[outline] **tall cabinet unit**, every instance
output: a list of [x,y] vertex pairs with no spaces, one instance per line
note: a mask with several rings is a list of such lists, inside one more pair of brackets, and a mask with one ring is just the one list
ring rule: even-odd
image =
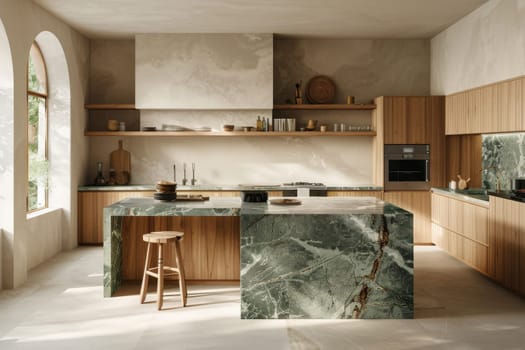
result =
[[[430,186],[435,187],[444,186],[445,182],[444,160],[445,148],[445,96],[383,96],[375,99],[376,109],[373,114],[373,126],[376,131],[373,148],[374,156],[373,176],[375,184],[384,186],[384,144],[430,144]],[[431,224],[431,199],[429,191],[385,191],[383,199],[410,211],[414,214],[414,244],[428,244],[432,243]]]

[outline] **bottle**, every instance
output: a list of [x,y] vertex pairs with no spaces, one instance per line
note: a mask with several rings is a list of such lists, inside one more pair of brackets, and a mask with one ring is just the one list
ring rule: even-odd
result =
[[106,181],[104,177],[103,176],[102,166],[102,162],[98,162],[97,165],[97,175],[94,181],[94,184],[97,185],[105,185],[106,183]]
[[107,183],[109,185],[115,185],[116,183],[116,174],[114,169],[109,169],[109,177]]
[[266,122],[266,126],[265,131],[268,131],[266,132],[270,131],[271,126],[269,117],[268,117]]
[[258,116],[256,123],[256,129],[257,131],[261,131],[262,129],[262,122],[260,118],[260,116]]
[[261,129],[262,131],[266,131],[266,123],[267,125],[266,119],[264,116],[262,120],[262,125]]

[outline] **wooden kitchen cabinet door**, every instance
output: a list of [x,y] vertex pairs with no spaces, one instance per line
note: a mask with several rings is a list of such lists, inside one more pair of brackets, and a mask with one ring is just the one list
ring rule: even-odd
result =
[[427,114],[426,103],[427,97],[384,97],[384,144],[421,144],[430,143],[428,139],[431,130],[429,130],[430,118]]
[[103,208],[120,200],[130,197],[152,197],[153,191],[95,191],[87,192],[82,191],[78,193],[78,244],[84,244],[88,245],[93,244],[101,245],[103,242]]
[[489,217],[489,275],[502,284],[511,289],[523,293],[525,292],[525,265],[521,260],[525,259],[525,253],[524,240],[525,230],[524,226],[525,204],[506,199],[490,196]]

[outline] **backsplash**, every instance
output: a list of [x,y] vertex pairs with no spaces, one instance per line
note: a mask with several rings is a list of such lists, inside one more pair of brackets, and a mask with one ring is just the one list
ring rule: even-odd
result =
[[482,174],[482,184],[484,188],[496,189],[497,175],[499,175],[502,190],[509,190],[511,187],[511,179],[519,177],[525,177],[525,133],[516,133],[512,134],[483,135],[482,140],[482,168],[485,169]]

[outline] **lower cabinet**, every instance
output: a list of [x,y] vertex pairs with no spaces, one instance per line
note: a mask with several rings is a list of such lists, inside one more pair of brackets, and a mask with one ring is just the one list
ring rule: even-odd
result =
[[488,261],[489,248],[488,227],[488,221],[489,211],[488,207],[480,206],[457,199],[433,193],[431,197],[432,203],[432,242],[455,257],[463,261],[472,267],[485,274],[489,274]]
[[430,192],[426,191],[396,191],[392,192],[384,192],[383,197],[384,201],[389,202],[404,209],[413,213],[413,219],[414,241],[415,244],[430,244],[432,241],[431,222],[430,218],[431,214],[431,205]]
[[152,197],[153,191],[82,191],[78,193],[78,244],[103,244],[103,208],[116,202],[129,197]]
[[518,202],[493,196],[490,196],[489,223],[489,246],[490,246],[488,258],[490,276],[508,288],[525,296],[525,204]]
[[[86,245],[98,244],[99,245],[103,244],[103,208],[123,199],[131,197],[153,197],[153,191],[80,191],[78,194],[78,243]],[[239,196],[239,191],[203,191],[199,192],[193,191],[177,191],[178,194],[185,195],[199,195],[214,197],[234,197]],[[269,192],[269,196],[282,196],[282,191]]]

